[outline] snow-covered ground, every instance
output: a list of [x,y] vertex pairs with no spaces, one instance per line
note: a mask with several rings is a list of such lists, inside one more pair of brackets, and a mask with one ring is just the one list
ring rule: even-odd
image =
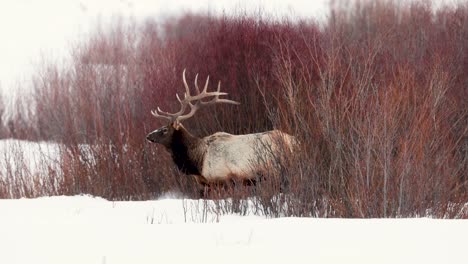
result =
[[86,196],[10,200],[0,200],[0,263],[70,264],[99,263],[248,263],[467,263],[468,220],[404,219],[330,219],[296,218],[267,219],[256,216],[219,216],[208,214],[207,223],[197,223],[200,219],[184,219],[184,205],[200,203],[199,201],[176,199],[163,199],[155,201],[131,202],[113,202]]

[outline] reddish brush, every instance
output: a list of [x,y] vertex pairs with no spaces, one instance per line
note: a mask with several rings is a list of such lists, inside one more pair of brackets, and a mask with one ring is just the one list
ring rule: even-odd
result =
[[[223,88],[235,100],[241,102],[240,108],[215,108],[211,111],[200,111],[198,118],[185,124],[197,135],[204,136],[220,130],[236,134],[258,132],[277,128],[297,136],[301,142],[301,152],[272,170],[276,180],[259,184],[256,189],[258,211],[273,215],[298,215],[362,217],[420,216],[428,214],[439,217],[466,217],[462,210],[468,199],[466,136],[467,102],[468,6],[444,7],[435,12],[427,5],[415,3],[402,7],[387,1],[352,4],[347,10],[333,9],[328,23],[320,27],[311,22],[271,21],[241,16],[224,16],[186,15],[160,24],[149,22],[141,26],[120,21],[108,31],[101,31],[73,49],[71,65],[49,65],[34,77],[33,114],[14,119],[10,130],[17,137],[61,141],[66,146],[61,157],[64,179],[59,189],[61,194],[90,193],[114,199],[142,199],[176,188],[190,195],[195,194],[194,184],[189,178],[177,174],[167,154],[157,147],[145,144],[145,134],[158,125],[150,113],[155,104],[171,112],[177,105],[170,105],[176,92],[181,92],[180,74],[185,67],[203,79],[208,75],[214,80],[221,80]],[[236,188],[228,194],[239,199],[251,193],[249,189]],[[83,160],[82,143],[89,144],[88,154],[92,160]],[[289,190],[288,196],[276,195],[286,184]],[[240,203],[228,205],[233,210],[246,210]],[[27,118],[32,120],[30,127],[23,127]],[[8,192],[0,189],[1,196]],[[188,73],[187,79],[195,78]]]

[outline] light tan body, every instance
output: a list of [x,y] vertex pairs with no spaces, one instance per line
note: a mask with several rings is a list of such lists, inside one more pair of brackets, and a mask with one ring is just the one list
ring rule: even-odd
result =
[[277,162],[282,155],[289,155],[291,154],[294,137],[282,132],[278,130],[268,131],[269,132],[241,135],[234,135],[222,132],[215,133],[202,139],[206,148],[201,171],[201,175],[196,176],[198,182],[207,184],[232,180],[253,180],[266,170],[271,163]]

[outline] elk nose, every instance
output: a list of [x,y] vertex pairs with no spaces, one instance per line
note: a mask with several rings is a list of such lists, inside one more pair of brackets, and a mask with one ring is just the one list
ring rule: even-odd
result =
[[154,142],[151,136],[151,134],[148,134],[146,138],[146,140],[151,141],[149,142]]

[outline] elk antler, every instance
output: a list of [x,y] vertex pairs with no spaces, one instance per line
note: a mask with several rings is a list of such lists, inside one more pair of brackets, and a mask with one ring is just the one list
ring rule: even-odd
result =
[[[198,74],[196,75],[195,80],[195,87],[198,94],[193,96],[190,94],[190,90],[186,80],[185,73],[185,68],[183,74],[183,81],[185,88],[184,98],[182,99],[176,94],[177,99],[181,105],[181,109],[175,113],[170,113],[162,111],[158,106],[156,110],[152,110],[151,112],[155,117],[167,119],[171,122],[179,122],[187,119],[191,117],[203,106],[209,105],[217,103],[240,104],[239,102],[234,101],[227,99],[222,99],[218,97],[221,95],[227,95],[227,93],[220,91],[220,83],[219,81],[217,91],[213,92],[208,92],[207,90],[209,82],[209,76],[208,76],[204,87],[201,93],[198,84]],[[190,106],[190,113],[184,114],[186,112],[187,106]],[[211,100],[207,101],[203,101],[205,98],[213,96]],[[193,105],[192,102],[196,102]]]

